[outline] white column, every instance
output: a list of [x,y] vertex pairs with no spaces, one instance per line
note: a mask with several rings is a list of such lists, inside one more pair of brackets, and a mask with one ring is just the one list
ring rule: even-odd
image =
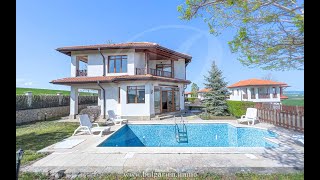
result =
[[259,99],[258,94],[258,88],[255,87],[255,95],[256,99]]
[[270,87],[269,88],[270,99],[274,98],[273,97],[273,91],[272,93],[273,87],[272,86]]
[[70,99],[70,118],[71,118],[75,119],[77,114],[78,114],[78,88],[77,88],[73,86],[71,86]]
[[248,86],[247,91],[248,101],[251,101],[251,88],[249,87]]
[[280,87],[276,87],[277,97],[278,101],[280,101]]
[[102,102],[102,93],[101,95],[102,91],[100,88],[98,91],[98,106],[101,106]]
[[183,92],[184,88],[184,86],[185,85],[182,84],[178,85],[179,89],[179,94],[180,98],[179,96],[180,102],[180,111],[185,110],[185,103],[183,102],[185,102],[183,93],[184,91]]
[[[99,91],[101,91],[100,96],[101,102],[100,100],[101,112],[101,117],[105,116],[104,115],[104,107],[105,109],[104,104],[107,104],[105,103],[104,102],[105,98],[103,97],[105,97],[105,93],[102,93],[105,91],[101,90]],[[107,114],[107,109],[106,112]]]
[[71,77],[76,77],[77,75],[77,73],[76,73],[79,68],[79,59],[78,61],[76,56],[71,56]]

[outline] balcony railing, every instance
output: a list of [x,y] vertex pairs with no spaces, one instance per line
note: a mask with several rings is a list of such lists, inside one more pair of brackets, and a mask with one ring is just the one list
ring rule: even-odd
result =
[[273,98],[278,98],[277,94],[273,94]]
[[258,98],[261,99],[270,99],[270,94],[258,94]]
[[76,75],[77,76],[87,76],[87,70],[77,70]]
[[147,73],[146,68],[136,68],[136,75],[141,75],[150,74],[156,76],[168,77],[172,78],[172,72],[159,70],[155,69],[149,68],[149,70]]
[[248,95],[247,94],[243,94],[243,99],[248,99]]
[[251,94],[251,99],[256,99],[255,94]]

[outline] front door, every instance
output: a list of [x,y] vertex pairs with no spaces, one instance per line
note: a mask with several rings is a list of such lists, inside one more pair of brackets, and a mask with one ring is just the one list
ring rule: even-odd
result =
[[161,106],[161,112],[163,113],[164,112],[168,112],[168,91],[162,91],[162,95],[161,99],[162,97],[161,101],[162,99],[161,103],[162,101]]

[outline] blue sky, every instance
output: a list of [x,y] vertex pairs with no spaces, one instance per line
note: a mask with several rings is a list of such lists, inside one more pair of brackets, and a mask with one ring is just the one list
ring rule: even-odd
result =
[[277,81],[285,82],[291,86],[285,90],[304,90],[304,71],[267,71],[256,68],[248,68],[238,62],[237,55],[230,52],[227,42],[232,39],[233,35],[231,31],[226,31],[219,38],[209,34],[207,25],[200,18],[189,21],[183,21],[178,18],[177,5],[181,4],[183,0],[165,0],[111,1],[97,0],[91,1],[77,0],[59,0],[51,1],[29,0],[17,0],[16,13],[16,87],[27,87],[57,89],[69,89],[68,86],[55,85],[49,84],[51,80],[70,76],[70,57],[54,50],[59,47],[77,45],[102,44],[110,40],[116,43],[134,41],[156,42],[163,46],[192,55],[193,58],[187,69],[187,79],[197,83],[199,87],[203,88],[203,75],[206,75],[213,59],[222,71],[226,81],[231,84],[241,80],[252,78],[261,78],[270,72]]

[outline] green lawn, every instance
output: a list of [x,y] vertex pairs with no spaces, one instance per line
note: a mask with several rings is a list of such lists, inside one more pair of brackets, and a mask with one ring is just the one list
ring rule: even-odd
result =
[[[64,95],[70,95],[70,91],[60,90],[43,89],[29,88],[22,88],[16,87],[16,95],[22,94],[26,94],[24,93],[30,91],[34,94],[32,95],[55,95],[59,92],[63,94]],[[93,95],[93,93],[84,92],[80,92],[80,95]],[[96,95],[95,93],[94,95]]]
[[45,147],[55,143],[72,135],[73,131],[80,125],[77,123],[57,122],[55,121],[42,121],[44,122],[39,122],[31,124],[16,126],[16,151],[21,147],[24,151],[24,155],[22,160],[22,164],[25,164],[29,162],[45,156],[45,154],[35,152]]
[[293,106],[304,106],[304,99],[285,99],[287,100],[283,100],[280,102],[284,105]]

